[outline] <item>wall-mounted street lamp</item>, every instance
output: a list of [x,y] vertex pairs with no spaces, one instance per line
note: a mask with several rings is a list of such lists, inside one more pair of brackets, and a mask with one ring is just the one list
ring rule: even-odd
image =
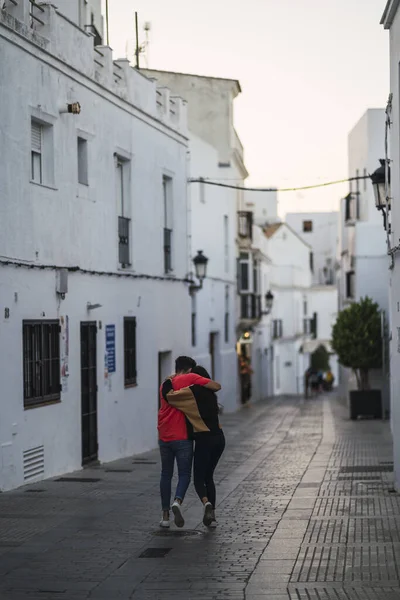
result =
[[90,303],[92,302],[87,302],[86,308],[87,306],[87,311],[96,310],[94,309],[101,308],[102,306],[102,305],[98,303],[94,304]]
[[270,290],[266,293],[265,298],[265,302],[266,310],[262,312],[262,315],[269,315],[272,309],[274,300],[274,296]]
[[390,188],[390,167],[388,167],[388,196],[386,196],[386,177],[385,160],[380,158],[380,167],[370,175],[373,186],[375,197],[376,208],[382,212],[385,230],[387,229],[388,219],[388,211],[390,208],[391,195]]
[[199,250],[197,254],[193,259],[193,261],[195,268],[195,274],[200,283],[197,285],[192,284],[189,289],[189,293],[192,295],[198,291],[203,288],[203,282],[207,275],[207,270],[208,258],[204,255],[202,250]]

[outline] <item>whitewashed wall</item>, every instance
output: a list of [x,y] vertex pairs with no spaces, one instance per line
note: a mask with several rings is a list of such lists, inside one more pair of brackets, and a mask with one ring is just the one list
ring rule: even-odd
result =
[[[387,8],[383,20],[386,29],[390,29],[390,85],[392,96],[392,111],[391,116],[392,124],[390,132],[391,184],[392,207],[391,216],[392,227],[391,244],[396,245],[400,237],[400,209],[399,205],[400,195],[400,101],[399,92],[400,80],[399,75],[400,53],[400,13],[397,3],[388,2]],[[400,355],[400,311],[399,307],[400,287],[400,254],[396,253],[394,257],[394,268],[391,273],[389,304],[390,310],[390,342],[391,400],[391,422],[394,446],[394,465],[396,488],[400,489]]]
[[[187,180],[187,145],[184,107],[179,99],[172,116],[165,94],[160,101],[166,112],[159,111],[156,86],[124,63],[119,70],[113,64],[108,49],[103,49],[106,67],[95,66],[91,39],[47,5],[46,25],[32,43],[29,27],[26,38],[12,33],[18,22],[0,11],[1,53],[0,76],[5,85],[0,86],[1,123],[0,148],[7,161],[0,161],[0,257],[33,265],[77,266],[98,274],[70,273],[68,292],[64,301],[56,296],[56,271],[0,265],[0,351],[3,358],[0,365],[0,379],[2,383],[0,433],[0,489],[9,489],[23,484],[22,458],[24,450],[44,446],[43,478],[81,468],[80,354],[79,331],[81,321],[94,320],[97,326],[99,460],[107,461],[154,448],[157,442],[156,419],[158,404],[158,352],[170,351],[172,357],[190,350],[190,300],[187,284],[179,281],[188,275]],[[27,410],[23,408],[22,323],[23,319],[54,319],[69,317],[69,376],[64,379],[60,404]],[[114,152],[130,160],[129,210],[132,221],[132,267],[121,271],[118,264],[118,231]],[[54,176],[52,186],[37,185],[30,182],[31,116],[52,124],[54,137]],[[163,228],[164,224],[162,178],[165,173],[173,178],[173,281],[163,281]],[[124,389],[122,325],[124,316],[137,316],[138,386]],[[116,326],[116,371],[106,385],[104,379],[104,328],[108,323]],[[89,186],[77,184],[77,135],[87,137]],[[71,101],[80,101],[82,111],[79,116],[59,113]],[[139,279],[100,275],[104,271],[120,275],[144,275],[160,279]],[[87,302],[102,305],[94,311],[86,311]],[[113,69],[120,73],[120,79],[112,77]]]
[[[327,277],[324,272],[324,268],[330,269],[333,282],[336,276],[335,266],[338,240],[339,213],[335,212],[313,212],[311,213],[288,213],[285,219],[288,225],[311,246],[314,256],[314,261],[313,284],[318,285],[326,283]],[[312,226],[312,231],[308,232],[304,232],[303,222],[311,220]]]
[[[218,396],[227,411],[237,408],[238,396],[237,377],[231,375],[237,373],[236,338],[236,237],[237,223],[235,197],[235,191],[206,185],[201,183],[195,183],[190,185],[190,196],[191,208],[190,215],[192,256],[195,256],[198,250],[202,250],[209,259],[207,275],[203,289],[196,294],[195,302],[197,315],[196,344],[191,351],[197,361],[209,370],[211,366],[211,359],[209,351],[209,337],[212,332],[217,334],[218,344],[216,350],[216,371],[215,376],[224,386]],[[191,133],[190,144],[190,154],[191,176],[195,178],[206,175],[212,179],[219,176],[217,150]],[[229,340],[225,342],[225,297],[226,285],[229,290]],[[225,246],[225,217],[228,218],[228,227],[227,246]]]
[[309,337],[303,334],[304,302],[311,285],[310,254],[311,248],[290,228],[283,223],[280,228],[269,238],[268,250],[271,261],[271,282],[272,290],[275,296],[272,319],[282,319],[283,334],[281,339],[273,340],[274,354],[274,391],[275,395],[288,394],[298,394],[303,393],[303,381],[307,358],[300,352],[303,342]]

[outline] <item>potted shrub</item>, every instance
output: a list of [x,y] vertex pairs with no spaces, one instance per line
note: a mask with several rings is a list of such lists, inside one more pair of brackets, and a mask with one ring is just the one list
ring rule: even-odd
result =
[[382,367],[382,345],[381,316],[378,304],[374,303],[370,298],[366,297],[357,302],[340,312],[332,332],[332,347],[342,365],[352,369],[356,377],[358,390],[350,391],[350,416],[353,420],[360,416],[372,416],[376,418],[382,418],[382,407],[381,390],[371,390],[369,380],[369,370]]

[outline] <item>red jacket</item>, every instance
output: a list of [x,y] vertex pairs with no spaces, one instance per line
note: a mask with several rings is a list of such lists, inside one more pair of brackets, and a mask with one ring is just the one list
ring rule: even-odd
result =
[[[159,439],[164,442],[187,440],[188,436],[185,415],[179,410],[169,405],[164,399],[162,395],[162,386],[160,390],[161,406],[158,415],[158,425]],[[205,386],[210,380],[193,373],[188,374],[176,375],[172,380],[173,387],[174,391],[187,387],[195,384]]]

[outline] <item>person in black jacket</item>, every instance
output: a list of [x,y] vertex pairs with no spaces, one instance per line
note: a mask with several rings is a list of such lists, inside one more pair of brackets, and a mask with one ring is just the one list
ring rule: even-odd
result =
[[[163,386],[163,396],[168,403],[184,412],[189,425],[189,429],[195,442],[194,465],[194,483],[196,491],[204,507],[203,522],[205,526],[215,528],[217,523],[215,515],[216,497],[216,491],[214,479],[214,472],[225,448],[225,437],[219,422],[219,408],[216,394],[203,386],[195,385],[173,392],[171,383],[167,381]],[[203,367],[197,366],[191,372],[210,379],[208,372]]]

